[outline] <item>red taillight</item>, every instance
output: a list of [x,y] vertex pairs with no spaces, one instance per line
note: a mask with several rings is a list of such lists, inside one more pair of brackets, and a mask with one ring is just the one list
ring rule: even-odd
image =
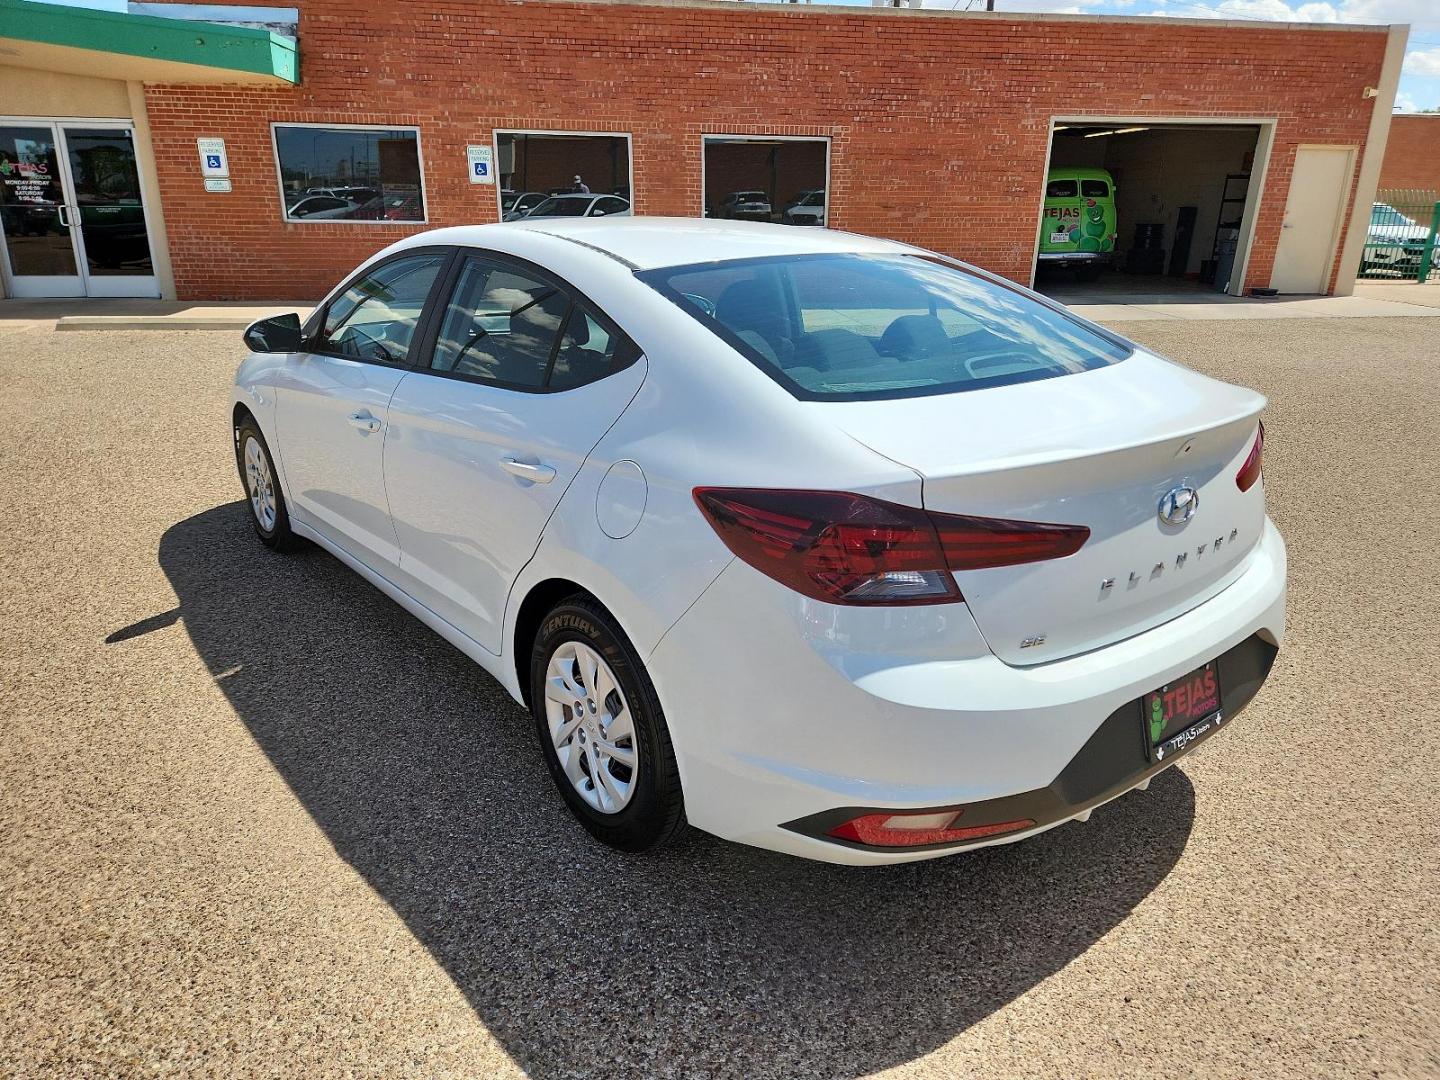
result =
[[956,827],[955,823],[963,813],[963,809],[935,812],[878,813],[859,816],[829,830],[828,836],[872,846],[893,847],[919,846],[977,839],[1017,831],[1034,826],[1036,821],[1028,819],[968,827]]
[[1089,536],[1089,528],[935,513],[850,493],[775,489],[696,488],[694,494],[697,504],[730,550],[754,568],[806,596],[832,603],[856,605],[946,604],[963,600],[950,572],[1012,565],[1062,557],[1077,551]]
[[1258,425],[1257,436],[1248,456],[1236,476],[1236,483],[1241,492],[1247,491],[1260,479],[1262,470],[1262,457],[1265,434],[1263,422]]

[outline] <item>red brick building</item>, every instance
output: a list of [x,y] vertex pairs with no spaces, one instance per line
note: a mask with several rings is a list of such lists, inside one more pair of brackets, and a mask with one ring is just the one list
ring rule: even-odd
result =
[[[185,298],[316,298],[362,257],[419,228],[497,220],[500,190],[526,176],[537,198],[581,175],[592,191],[625,199],[639,215],[722,213],[725,194],[748,186],[766,192],[774,218],[807,191],[819,191],[829,226],[905,240],[963,258],[1022,282],[1032,281],[1046,168],[1055,163],[1097,163],[1113,171],[1122,210],[1117,253],[1132,245],[1132,227],[1154,218],[1174,277],[1215,275],[1216,254],[1230,244],[1228,292],[1272,285],[1293,292],[1348,291],[1358,257],[1357,224],[1373,197],[1404,40],[1404,28],[990,14],[913,9],[592,0],[430,0],[384,6],[341,0],[298,0],[298,82],[258,76],[239,86],[222,71],[179,81],[142,75],[140,159],[158,290]],[[229,182],[206,184],[196,140],[223,139]],[[501,183],[472,183],[470,146],[478,148]],[[560,141],[566,131],[596,137]]]
[[1380,189],[1435,193],[1433,198],[1440,199],[1440,113],[1396,115],[1392,120],[1379,182]]

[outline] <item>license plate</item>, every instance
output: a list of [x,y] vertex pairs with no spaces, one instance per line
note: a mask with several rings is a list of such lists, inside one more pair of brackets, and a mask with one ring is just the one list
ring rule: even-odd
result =
[[1142,700],[1142,729],[1150,761],[1160,761],[1179,751],[1223,722],[1219,677],[1216,664],[1212,661],[1144,696]]
[[1055,232],[1050,235],[1049,243],[1054,244],[1061,244],[1070,242],[1070,235],[1068,231],[1063,232]]

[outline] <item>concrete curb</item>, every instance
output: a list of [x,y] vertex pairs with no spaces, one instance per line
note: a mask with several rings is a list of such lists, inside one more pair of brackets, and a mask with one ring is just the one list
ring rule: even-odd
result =
[[193,317],[155,316],[66,316],[57,320],[53,328],[57,331],[176,330],[233,330],[242,331],[257,319],[250,317]]

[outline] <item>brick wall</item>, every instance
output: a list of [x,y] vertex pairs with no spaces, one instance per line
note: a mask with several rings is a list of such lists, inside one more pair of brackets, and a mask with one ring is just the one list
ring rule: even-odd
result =
[[1440,114],[1398,115],[1392,118],[1379,184],[1381,190],[1401,189],[1440,192]]
[[[490,142],[493,128],[631,132],[637,213],[695,215],[701,200],[701,133],[830,136],[832,156],[830,210],[832,226],[922,244],[1025,282],[1030,274],[1049,117],[1054,114],[1278,117],[1278,128],[1247,285],[1268,284],[1296,144],[1364,144],[1372,107],[1362,88],[1377,84],[1387,36],[1383,30],[1289,30],[1277,27],[999,17],[727,5],[658,6],[521,0],[431,0],[385,6],[337,0],[301,0],[302,86],[289,88],[149,86],[147,97],[178,291],[181,298],[317,297],[357,260],[418,226],[283,222],[269,131],[271,121],[400,124],[420,126],[430,226],[495,220],[495,189],[467,183],[464,146]],[[205,194],[193,141],[202,135],[226,138],[234,192]]]

